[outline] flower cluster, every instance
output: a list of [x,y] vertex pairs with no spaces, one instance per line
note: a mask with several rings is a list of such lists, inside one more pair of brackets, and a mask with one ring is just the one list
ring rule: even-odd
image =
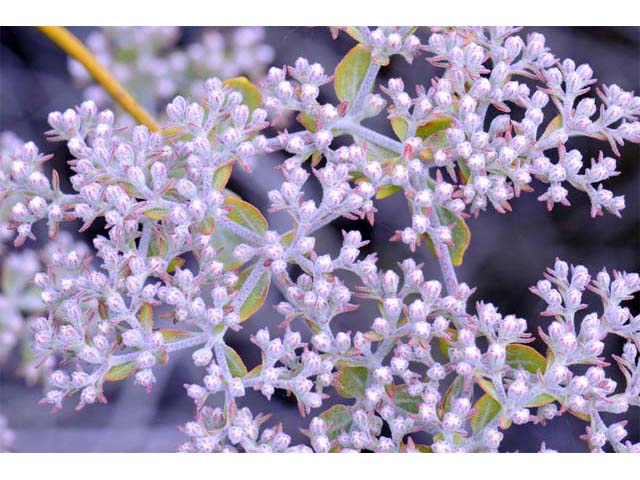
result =
[[[240,27],[224,32],[214,29],[204,29],[196,41],[179,48],[180,32],[178,27],[100,27],[89,34],[86,40],[87,46],[101,63],[117,77],[142,103],[149,111],[159,114],[167,101],[179,93],[197,98],[203,95],[202,79],[215,76],[230,78],[245,75],[252,79],[261,78],[267,65],[273,61],[274,53],[272,47],[264,43],[265,30],[260,27]],[[85,68],[75,60],[69,59],[69,72],[77,83],[85,87],[84,98],[95,101],[101,108],[113,108],[114,102],[99,85],[93,84]]]
[[[567,412],[585,421],[589,450],[640,451],[640,444],[626,438],[625,419],[609,424],[609,414],[633,416],[628,409],[640,406],[640,316],[634,316],[626,305],[640,289],[639,274],[600,272],[593,280],[586,268],[559,261],[532,290],[549,305],[542,314],[555,318],[539,335],[547,347],[546,356],[526,344],[535,341],[524,318],[500,313],[491,302],[469,302],[475,290],[457,279],[454,265],[459,265],[470,240],[464,218],[491,205],[501,213],[536,178],[548,186],[540,200],[568,205],[566,183],[590,195],[593,215],[607,210],[619,216],[625,200],[604,189],[601,182],[618,173],[615,160],[602,154],[584,170],[580,153],[565,147],[570,137],[584,135],[610,142],[614,156],[624,141],[639,142],[639,98],[615,86],[602,87],[600,115],[594,119],[596,105],[583,98],[593,81],[590,67],[555,59],[538,33],[521,39],[514,28],[435,28],[424,45],[411,28],[349,28],[345,31],[359,42],[329,76],[321,65],[300,57],[292,67],[272,67],[258,89],[245,79],[206,80],[199,104],[178,96],[166,108],[168,122],[163,132],[151,132],[145,127],[121,128],[110,110],[99,111],[94,101],[49,116],[51,140],[64,140],[70,152],[73,194],[60,191],[55,171],[51,184],[38,169],[45,159],[32,144],[25,144],[3,167],[0,196],[10,207],[9,228],[17,230],[16,246],[31,236],[33,222],[46,219],[53,237],[61,222],[81,219],[84,229],[103,216],[107,232],[92,241],[99,261],[92,264],[86,250],[70,247],[49,258],[46,271],[33,277],[48,312],[34,322],[35,350],[39,359],[58,358],[44,402],[60,410],[64,400],[78,394],[78,408],[105,401],[103,383],[133,377],[143,388],[152,389],[156,372],[176,350],[193,349],[192,362],[203,369],[201,380],[183,385],[196,407],[196,419],[185,424],[183,451],[346,451],[405,452],[499,451],[504,431],[514,424],[545,423]],[[442,280],[425,278],[422,268],[411,257],[399,263],[399,271],[379,268],[377,254],[361,252],[368,243],[357,230],[345,231],[338,253],[325,252],[316,237],[318,230],[339,218],[374,220],[381,199],[403,191],[412,222],[393,236],[414,250],[424,242],[438,258]],[[274,231],[258,209],[224,188],[235,165],[249,170],[253,157],[279,151],[286,157],[278,167],[284,182],[268,194],[272,211],[288,215],[292,229]],[[310,415],[307,444],[294,445],[284,426],[252,411],[252,394],[271,398],[277,390],[295,398],[302,416]],[[285,318],[278,327],[259,328],[248,335],[262,356],[259,364],[249,366],[227,342],[227,331],[241,331],[264,304],[271,284],[285,297],[275,308]],[[412,62],[423,54],[445,73],[410,97],[401,78],[376,85],[379,69],[397,54]],[[605,373],[604,342],[610,334],[626,339],[622,354],[612,356],[626,380],[622,389]],[[288,111],[295,112],[303,130],[269,135],[269,124]],[[363,120],[380,115],[385,107],[397,140],[362,125]],[[605,310],[578,317],[586,289],[600,296]],[[320,103],[320,89],[332,82],[339,104]],[[367,301],[379,306],[377,315],[348,315]],[[313,176],[321,188],[321,196],[311,199],[306,187]],[[560,113],[546,121],[542,110],[552,103]],[[539,82],[534,94],[521,78]],[[486,126],[491,109],[502,112]]]

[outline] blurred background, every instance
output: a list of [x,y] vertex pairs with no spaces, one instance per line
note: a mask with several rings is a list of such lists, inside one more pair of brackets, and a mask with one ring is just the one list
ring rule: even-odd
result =
[[[621,220],[609,214],[592,220],[587,195],[570,191],[571,208],[556,207],[550,214],[536,198],[539,193],[525,194],[513,203],[513,213],[502,216],[491,209],[468,221],[472,234],[471,244],[458,271],[459,279],[478,289],[473,299],[491,301],[504,313],[513,313],[527,319],[532,333],[546,321],[537,313],[545,307],[527,290],[558,257],[575,264],[584,264],[594,273],[602,267],[640,272],[640,152],[637,145],[626,145],[618,162],[622,174],[605,185],[617,195],[625,194],[627,206]],[[24,452],[171,452],[186,438],[176,428],[193,417],[193,402],[185,394],[182,384],[200,380],[203,372],[192,365],[189,353],[172,355],[169,365],[156,371],[158,383],[150,395],[131,380],[107,385],[108,405],[96,405],[76,413],[70,401],[56,416],[36,404],[43,394],[40,386],[28,386],[17,372],[21,356],[16,350],[0,368],[0,407],[15,435],[14,450]],[[157,53],[165,56],[166,65],[137,66],[143,69],[166,68],[166,74],[140,83],[132,90],[151,110],[158,108],[149,92],[169,98],[177,92],[196,95],[199,82],[212,72],[223,78],[243,74],[258,80],[269,65],[292,64],[300,55],[321,63],[329,73],[355,42],[343,33],[334,41],[327,28],[283,27],[251,29],[240,35],[231,27],[208,29],[189,27],[158,32]],[[0,131],[11,130],[24,140],[33,140],[43,152],[56,154],[46,168],[56,168],[61,173],[63,190],[69,190],[66,147],[45,142],[47,113],[78,105],[86,94],[100,98],[100,91],[91,91],[80,68],[69,64],[65,54],[34,28],[1,27],[0,32]],[[527,27],[521,35],[536,31],[544,34],[554,55],[591,65],[600,83],[617,84],[626,90],[640,91],[640,27]],[[319,232],[317,246],[322,253],[336,253],[341,229],[360,229],[379,256],[379,267],[391,268],[411,254],[405,245],[387,242],[391,235],[410,221],[403,195],[396,195],[377,203],[379,209],[374,228],[367,223],[341,220]],[[538,451],[544,439],[549,448],[571,452],[586,451],[586,444],[577,438],[584,432],[584,423],[566,414],[545,427],[528,425],[507,430],[501,451]],[[281,185],[281,175],[272,168],[283,159],[275,157],[256,160],[251,176],[235,168],[229,187],[265,212],[268,191]],[[248,336],[264,325],[273,327],[283,319],[270,307],[281,300],[280,292],[272,288],[264,308],[244,325],[244,331],[231,335],[229,342],[245,360],[249,369],[259,362],[259,351],[248,341]],[[277,393],[270,402],[253,391],[245,398],[255,412],[272,412],[297,443],[305,440],[298,430],[309,422],[300,418],[295,401]],[[395,58],[381,71],[380,82],[401,75],[410,93],[415,85],[427,84],[438,71],[421,58],[409,66],[402,58]],[[118,40],[89,26],[70,29],[97,51]],[[336,318],[339,329],[365,328],[375,314],[365,306],[355,314]],[[439,267],[425,246],[412,255],[417,262],[424,262],[425,278],[439,278]],[[607,145],[583,139],[569,143],[581,151],[586,163],[601,150],[611,155]],[[640,413],[630,410],[629,440],[640,442]],[[135,32],[118,47],[119,56],[112,61],[127,63],[127,43],[144,41]],[[266,215],[272,229],[283,231],[289,226],[284,214]],[[382,115],[371,124],[381,132],[392,134],[388,122]],[[101,228],[97,225],[77,238],[88,242]],[[330,87],[321,92],[320,102],[335,101]],[[620,351],[622,343],[614,341],[607,346],[606,354]],[[189,83],[179,84],[177,72],[188,72]],[[425,41],[429,31],[423,27],[416,34]],[[619,381],[620,374],[612,367],[607,373]],[[599,309],[596,298],[588,297],[594,311]],[[168,55],[175,50],[185,52],[183,56]],[[115,67],[114,74],[131,74]],[[640,313],[637,300],[631,312]],[[47,237],[43,225],[38,238]],[[0,255],[10,255],[10,248]]]

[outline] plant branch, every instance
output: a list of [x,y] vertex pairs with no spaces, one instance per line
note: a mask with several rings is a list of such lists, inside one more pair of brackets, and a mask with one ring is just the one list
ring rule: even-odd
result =
[[[444,282],[449,295],[454,295],[458,289],[458,282],[455,270],[453,266],[450,253],[447,245],[434,239],[434,248],[436,252]],[[441,225],[436,209],[434,208],[431,213],[430,218],[431,225],[436,229],[440,229]]]
[[357,115],[360,111],[367,95],[372,91],[381,66],[373,62],[370,62],[366,74],[352,103],[351,111],[350,113],[354,112]]
[[115,101],[137,121],[147,126],[150,130],[159,131],[160,127],[154,119],[135,99],[119,81],[109,72],[83,44],[77,37],[64,27],[52,26],[38,26],[37,29],[45,35],[70,56],[80,62],[97,82],[104,88]]
[[360,138],[368,142],[396,153],[400,155],[404,152],[404,148],[403,144],[386,136],[368,128],[355,123],[346,119],[336,121],[332,128],[343,131],[352,136]]

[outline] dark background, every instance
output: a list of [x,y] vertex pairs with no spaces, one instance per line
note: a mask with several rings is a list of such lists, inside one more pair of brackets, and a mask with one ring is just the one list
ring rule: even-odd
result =
[[[545,189],[538,184],[535,192],[514,201],[512,214],[501,215],[490,209],[468,222],[473,237],[458,275],[460,280],[478,288],[474,300],[492,301],[503,313],[514,313],[527,319],[532,333],[547,322],[537,314],[545,307],[528,290],[557,256],[571,263],[585,264],[594,275],[601,267],[640,272],[640,153],[637,145],[626,145],[618,162],[622,174],[604,185],[618,195],[625,194],[627,206],[621,220],[609,214],[592,220],[587,195],[570,191],[571,208],[556,206],[551,214],[536,197]],[[192,366],[189,353],[173,355],[169,366],[157,369],[158,384],[150,396],[130,380],[108,387],[109,404],[74,412],[71,401],[55,416],[35,404],[42,394],[38,388],[28,388],[13,372],[15,361],[0,371],[0,411],[5,413],[17,435],[17,451],[171,451],[186,438],[175,427],[192,419],[193,405],[182,389],[182,383],[200,380],[203,371]],[[57,154],[48,168],[55,166],[63,178],[63,188],[69,189],[65,146],[47,143],[43,136],[48,112],[77,105],[82,99],[82,90],[74,85],[68,74],[65,55],[34,28],[0,28],[0,131],[12,130],[25,140],[34,140],[43,151]],[[530,27],[520,34],[536,31],[543,33],[552,52],[561,59],[571,57],[578,63],[590,63],[600,83],[616,83],[626,90],[640,91],[640,29],[632,27]],[[387,241],[396,229],[403,228],[410,219],[401,194],[377,203],[379,211],[374,228],[363,222],[339,221],[319,233],[317,246],[321,252],[336,252],[340,229],[360,229],[380,256],[380,266],[390,268],[411,254],[405,246]],[[334,42],[326,28],[269,27],[266,40],[276,51],[275,65],[292,64],[299,55],[322,63],[329,73],[354,42],[343,34]],[[584,423],[566,414],[545,427],[528,425],[507,430],[501,451],[537,451],[544,439],[548,447],[563,451],[586,451],[586,444],[577,438],[584,432]],[[272,169],[282,158],[273,158],[257,161],[253,176],[234,171],[230,187],[258,207],[267,206],[267,192],[281,184],[281,175]],[[251,369],[259,361],[258,350],[246,340],[260,326],[269,325],[273,334],[281,318],[269,307],[282,297],[273,287],[265,306],[258,315],[244,324],[244,331],[229,338]],[[276,394],[271,402],[252,392],[246,397],[254,412],[272,412],[296,442],[305,440],[297,429],[306,425],[309,419],[300,419],[294,401]],[[437,71],[421,58],[411,66],[396,56],[390,66],[382,69],[381,80],[402,76],[410,94],[415,84],[426,84]],[[611,155],[607,145],[589,139],[570,142],[569,148],[580,148],[586,164],[600,149]],[[341,330],[362,328],[372,319],[365,307],[354,317],[340,316],[336,321]],[[439,269],[425,247],[412,256],[425,264],[425,277],[439,279]],[[640,419],[637,408],[628,412],[630,440],[640,442]],[[267,215],[271,228],[284,232],[286,217],[277,214]],[[183,29],[182,43],[193,41],[199,30],[191,27]],[[383,115],[372,125],[381,131],[391,133]],[[618,352],[623,344],[613,338],[605,353]],[[91,29],[87,27],[70,29],[83,39]],[[333,101],[331,88],[323,90],[321,101]],[[589,297],[592,310],[601,310],[596,298]],[[422,28],[417,34],[425,41],[429,32]],[[605,420],[609,423],[622,419],[612,415]],[[619,381],[617,370],[607,372]],[[638,301],[631,308],[638,314]],[[319,194],[311,188],[310,197]],[[47,235],[42,227],[39,237]]]

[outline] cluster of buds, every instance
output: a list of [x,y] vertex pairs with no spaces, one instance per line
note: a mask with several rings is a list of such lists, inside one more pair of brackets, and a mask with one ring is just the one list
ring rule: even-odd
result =
[[370,49],[373,60],[380,65],[387,65],[393,55],[401,55],[407,62],[412,63],[413,59],[419,56],[423,46],[419,37],[414,34],[417,29],[416,27],[388,27],[382,26],[374,29],[373,30],[367,27],[338,27],[333,33],[335,38],[340,30],[344,31],[357,41]]
[[[422,298],[402,307],[404,314],[400,321],[388,305],[394,305],[399,277],[392,272],[380,272],[378,281],[387,298],[377,298],[384,305],[383,316],[374,321],[370,333],[356,332],[353,350],[343,351],[345,358],[337,363],[337,392],[347,398],[356,398],[355,405],[341,409],[333,408],[311,420],[309,432],[315,451],[414,451],[424,449],[436,452],[497,451],[503,438],[502,432],[512,424],[545,423],[567,412],[590,423],[585,437],[591,451],[601,451],[607,442],[615,451],[638,452],[640,444],[626,440],[625,420],[606,425],[601,414],[623,415],[632,407],[640,405],[638,342],[640,338],[640,316],[633,317],[620,303],[632,299],[640,289],[639,274],[614,273],[613,281],[604,270],[593,281],[584,266],[570,267],[559,259],[546,278],[531,290],[547,301],[550,307],[541,314],[558,317],[541,336],[549,348],[546,357],[524,344],[530,341],[526,321],[512,315],[501,316],[492,304],[477,303],[475,316],[467,313],[465,305],[469,290],[462,284],[454,297],[439,297],[424,293],[440,290],[436,281],[415,284],[416,271],[410,261],[404,261],[405,283],[397,296],[422,293]],[[627,339],[621,356],[613,355],[626,380],[623,391],[605,373],[606,360],[601,356],[604,340],[611,333]],[[604,312],[586,314],[577,328],[575,313],[588,307],[581,303],[581,294],[587,287],[602,297]],[[435,438],[431,445],[416,446],[408,435],[424,431]],[[383,422],[390,428],[391,438],[380,434]],[[329,418],[339,426],[331,430],[326,425]]]
[[[178,45],[181,36],[179,27],[101,27],[89,33],[86,39],[87,46],[100,62],[141,101],[147,110],[157,115],[161,114],[165,103],[179,93],[199,99],[203,94],[202,79],[212,77],[231,78],[245,75],[254,80],[260,79],[275,56],[272,47],[264,43],[265,32],[262,27],[240,27],[224,32],[211,28],[203,29],[196,40],[183,47]],[[102,108],[115,108],[115,103],[101,86],[95,84],[84,67],[74,59],[70,59],[68,67],[70,74],[77,83],[85,88],[83,96],[87,100],[93,100]],[[117,112],[121,121],[133,122],[122,112]]]
[[[613,86],[602,88],[602,117],[590,126],[583,119],[592,116],[590,103],[573,104],[593,83],[590,69],[565,60],[558,69],[540,34],[517,37],[518,28],[436,28],[424,46],[410,28],[346,28],[359,43],[338,65],[332,78],[320,65],[299,57],[292,68],[271,68],[260,91],[245,79],[206,80],[200,103],[177,96],[166,108],[169,121],[164,135],[141,126],[122,130],[109,110],[99,111],[93,101],[49,116],[51,138],[68,142],[74,194],[63,193],[37,170],[44,158],[28,143],[2,168],[0,195],[9,202],[9,228],[18,230],[18,244],[30,235],[32,222],[47,218],[52,236],[61,221],[81,219],[85,230],[98,216],[105,219],[107,233],[92,242],[99,260],[93,265],[86,252],[70,248],[47,261],[47,271],[34,277],[47,313],[34,322],[35,351],[40,359],[55,357],[61,362],[48,378],[52,388],[42,401],[61,409],[63,400],[79,392],[79,408],[104,401],[103,384],[131,376],[146,389],[153,388],[155,372],[175,350],[193,349],[192,363],[204,369],[201,382],[185,384],[186,393],[195,403],[196,419],[182,427],[190,439],[180,448],[185,451],[435,451],[499,451],[505,430],[513,424],[544,423],[567,412],[590,423],[585,437],[592,450],[638,451],[640,444],[627,440],[624,420],[607,426],[601,414],[625,415],[640,404],[638,352],[640,323],[625,304],[640,288],[638,274],[601,272],[593,281],[585,267],[558,262],[532,290],[549,304],[543,315],[556,318],[539,337],[548,345],[546,357],[526,344],[534,340],[524,319],[502,314],[490,303],[468,304],[475,290],[457,279],[454,266],[460,263],[470,237],[464,218],[492,204],[501,213],[536,177],[550,186],[541,198],[550,204],[567,203],[563,181],[587,192],[597,214],[604,208],[618,215],[625,202],[602,188],[600,182],[617,173],[615,160],[601,155],[583,174],[580,154],[563,146],[569,137],[585,134],[617,143],[637,140],[638,98]],[[375,252],[360,258],[366,242],[359,231],[345,231],[338,254],[324,252],[315,232],[338,218],[374,220],[380,200],[401,190],[406,198],[412,222],[393,236],[415,250],[424,240],[437,256],[443,280],[427,279],[413,258],[402,261],[399,272],[379,268]],[[268,195],[273,210],[289,215],[293,229],[283,232],[273,230],[257,208],[224,189],[235,164],[249,170],[253,157],[278,151],[286,155],[279,168],[285,181]],[[379,67],[397,53],[412,61],[424,50],[445,73],[409,97],[402,80],[393,78],[380,90],[390,98],[388,112],[397,140],[360,124],[381,113],[387,103],[375,90]],[[310,415],[309,445],[294,445],[279,423],[268,427],[269,416],[251,412],[251,395],[271,398],[278,389],[296,398],[301,416]],[[259,328],[248,336],[261,352],[261,362],[251,368],[227,342],[228,330],[239,332],[264,303],[272,283],[285,297],[275,308],[285,318],[278,328]],[[623,393],[605,373],[604,341],[610,333],[627,339],[623,354],[614,357],[626,379]],[[267,136],[267,127],[286,111],[294,111],[304,130]],[[585,288],[601,296],[605,311],[577,318]],[[320,104],[320,88],[332,81],[340,105]],[[348,315],[365,301],[378,305],[377,315]],[[322,192],[315,200],[304,196],[313,174]],[[542,110],[551,102],[561,113],[545,125]],[[543,82],[534,94],[521,77]],[[489,108],[503,112],[484,128]],[[513,105],[526,111],[518,122],[510,116]],[[560,158],[554,165],[544,152],[556,149]],[[424,432],[432,437],[431,444],[416,444]],[[348,399],[326,409],[329,397]]]

